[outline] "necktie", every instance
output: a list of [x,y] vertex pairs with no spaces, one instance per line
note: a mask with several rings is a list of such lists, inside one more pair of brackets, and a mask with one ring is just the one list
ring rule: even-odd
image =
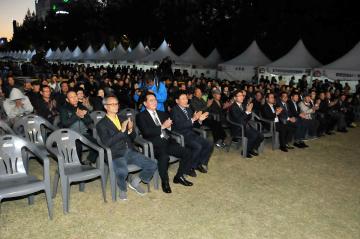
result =
[[[153,115],[154,121],[157,126],[161,126],[161,124],[158,119],[157,116],[156,112],[154,110]],[[161,129],[161,136],[165,138],[166,139],[170,138],[169,137],[167,134],[165,129]]]
[[286,111],[288,110],[286,104],[287,103],[283,103],[283,105]]
[[189,119],[189,116],[187,111],[186,108],[181,108],[185,115],[186,115],[187,119]]
[[294,101],[293,103],[296,110],[296,112],[297,110],[298,112],[297,105]]

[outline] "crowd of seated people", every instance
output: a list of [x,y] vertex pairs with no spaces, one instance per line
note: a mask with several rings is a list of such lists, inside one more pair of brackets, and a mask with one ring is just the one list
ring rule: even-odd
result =
[[[0,78],[1,109],[4,113],[3,119],[11,124],[19,117],[31,113],[38,114],[53,124],[56,117],[60,118],[59,127],[69,128],[83,135],[96,144],[91,131],[94,126],[89,114],[93,111],[105,111],[106,115],[96,126],[99,139],[112,150],[121,199],[126,199],[126,190],[127,164],[136,164],[143,169],[143,173],[129,181],[129,186],[141,195],[145,193],[139,182],[148,183],[157,168],[161,179],[162,190],[166,193],[172,193],[168,174],[169,158],[173,156],[180,159],[178,171],[173,179],[173,183],[188,186],[194,185],[188,177],[196,177],[198,172],[206,174],[214,146],[220,149],[226,146],[226,140],[231,135],[236,142],[243,132],[248,141],[246,158],[258,157],[260,144],[264,141],[264,133],[252,124],[255,115],[273,123],[275,129],[279,134],[280,150],[285,153],[296,148],[307,148],[306,140],[315,139],[338,132],[346,133],[349,128],[355,127],[355,109],[359,108],[359,99],[360,91],[358,86],[355,93],[350,93],[349,87],[336,82],[314,80],[312,86],[308,85],[305,75],[296,85],[292,80],[289,85],[277,83],[275,78],[270,79],[263,77],[256,83],[210,79],[203,76],[198,77],[190,76],[185,72],[175,74],[171,77],[159,78],[154,70],[145,71],[134,67],[93,67],[81,65],[62,65],[53,64],[52,69],[53,75],[42,76],[37,80],[24,82],[23,87],[16,87],[16,78],[9,72]],[[153,143],[156,162],[134,151],[132,144],[136,132],[135,127],[139,129],[140,136]],[[139,111],[134,122],[130,118],[118,117],[118,112],[125,108],[132,108]],[[198,135],[193,129],[206,126],[211,131],[213,142]],[[171,136],[172,132],[183,134],[185,146],[181,148]],[[83,164],[94,164],[97,155],[90,151],[89,155]],[[236,125],[230,125],[231,134],[223,127],[227,120],[226,114]],[[81,145],[77,145],[78,153],[81,156]],[[269,131],[269,125],[264,123],[263,128]]]

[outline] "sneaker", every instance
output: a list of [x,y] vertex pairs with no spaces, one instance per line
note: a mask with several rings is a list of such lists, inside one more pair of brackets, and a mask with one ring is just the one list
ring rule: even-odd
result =
[[121,189],[119,194],[120,200],[125,200],[123,201],[127,200],[127,195],[126,191],[122,191]]
[[215,143],[215,146],[219,148],[222,148],[222,144],[220,143]]
[[139,185],[141,184],[136,185],[138,186],[132,185],[132,181],[130,184],[129,182],[129,187],[140,195],[145,195],[146,193],[144,189]]

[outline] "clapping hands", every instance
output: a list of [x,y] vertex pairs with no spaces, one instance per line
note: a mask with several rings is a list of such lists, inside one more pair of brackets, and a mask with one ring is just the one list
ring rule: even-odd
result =
[[161,129],[166,129],[171,127],[172,123],[172,120],[169,118],[165,121],[164,122],[161,127],[163,128]]
[[199,118],[199,120],[200,122],[204,120],[208,117],[209,113],[207,112],[206,112],[202,114],[201,115]]
[[199,120],[200,122],[204,120],[208,117],[209,113],[208,112],[204,112],[204,113],[201,111],[197,111],[199,112],[195,112],[192,119],[193,121],[194,122]]

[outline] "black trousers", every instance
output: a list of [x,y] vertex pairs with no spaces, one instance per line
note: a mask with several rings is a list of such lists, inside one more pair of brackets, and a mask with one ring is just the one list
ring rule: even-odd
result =
[[337,130],[341,130],[346,128],[346,122],[345,115],[338,111],[334,110],[330,110],[328,114],[336,123],[334,124],[337,126]]
[[249,152],[255,149],[258,149],[261,143],[264,139],[264,137],[262,133],[261,133],[257,130],[251,127],[247,126],[245,130],[245,136],[247,137],[248,141],[247,149],[248,151]]
[[286,123],[287,124],[280,123],[282,122],[277,122],[275,126],[277,131],[279,132],[279,135],[280,147],[284,147],[291,142],[292,139],[296,130],[296,126],[295,128],[294,125]]
[[315,119],[305,119],[304,121],[307,126],[308,132],[308,134],[311,138],[313,136],[317,136],[317,132],[319,125],[319,121]]
[[327,132],[330,132],[334,127],[336,123],[336,119],[335,121],[330,115],[322,113],[318,113],[320,114],[316,114],[316,118],[319,122],[319,126],[317,131],[319,136]]
[[[87,159],[92,163],[95,163],[98,156],[98,152],[94,150],[89,148],[89,154]],[[76,141],[76,148],[79,159],[81,161],[82,156],[82,152],[83,146],[81,142],[80,141]],[[89,134],[83,134],[88,140],[97,145],[97,142],[95,138],[94,138]]]
[[207,118],[204,122],[203,120],[203,125],[204,125],[210,128],[212,132],[213,136],[214,142],[216,142],[220,140],[224,140],[226,138],[226,134],[222,126],[220,121],[217,121],[211,118]]
[[295,128],[295,133],[294,138],[295,142],[300,141],[305,139],[305,137],[308,127],[305,122],[305,120],[299,117],[298,119],[297,117],[295,123],[288,122],[290,123],[288,124]]
[[191,165],[192,157],[191,151],[189,149],[182,147],[174,141],[170,139],[169,140],[163,139],[162,140],[161,146],[155,146],[154,149],[155,158],[157,159],[158,163],[158,169],[160,177],[163,182],[169,180],[168,173],[169,159],[170,159],[169,155],[176,156],[174,157],[180,158],[178,170],[176,176],[183,176]]
[[191,167],[187,169],[190,170],[190,168],[196,168],[201,165],[208,165],[209,160],[212,152],[213,150],[213,144],[212,144],[207,140],[203,138],[195,133],[191,133],[193,134],[185,136],[184,135],[185,145],[187,148],[191,149],[192,154],[192,158]]

